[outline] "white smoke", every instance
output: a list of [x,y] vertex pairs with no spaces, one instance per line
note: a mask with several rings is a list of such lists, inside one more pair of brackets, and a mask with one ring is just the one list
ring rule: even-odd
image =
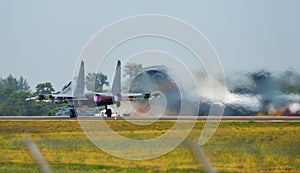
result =
[[300,113],[300,104],[298,103],[292,103],[290,104],[289,104],[288,108],[291,112],[291,113],[295,114]]
[[[165,87],[163,92],[166,93],[167,100],[173,102],[174,107],[169,107],[172,109],[179,105],[175,103],[182,101],[190,103],[199,103],[199,115],[208,115],[212,104],[220,104],[225,106],[224,115],[255,115],[259,113],[273,113],[280,109],[288,108],[293,113],[294,113],[300,110],[300,96],[295,94],[284,94],[278,86],[278,80],[273,77],[270,72],[262,70],[262,71],[247,73],[242,73],[238,76],[233,77],[229,76],[226,81],[228,85],[223,85],[218,74],[209,77],[206,73],[197,72],[193,74],[194,78],[187,80],[190,74],[184,73],[179,73],[176,69],[168,68],[162,68],[162,66],[153,67],[144,69],[145,71],[150,70],[160,71],[167,76],[157,75],[160,73],[147,73],[151,76],[152,80],[161,80],[162,76],[165,78],[165,82],[158,85],[164,85],[169,82],[169,87],[171,87],[171,83],[176,84],[181,92],[181,96],[180,97],[172,95]],[[146,87],[152,85],[147,83]],[[220,91],[221,94],[217,93]],[[212,87],[217,87],[217,89]]]

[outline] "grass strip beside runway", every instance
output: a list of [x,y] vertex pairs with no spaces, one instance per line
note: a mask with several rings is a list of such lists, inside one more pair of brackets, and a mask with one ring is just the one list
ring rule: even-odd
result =
[[[39,167],[35,162],[23,141],[23,135],[28,134],[37,145],[54,172],[200,172],[202,169],[193,158],[188,147],[184,143],[169,153],[154,159],[139,161],[133,161],[120,159],[112,156],[102,151],[89,141],[80,127],[77,121],[0,121],[0,172],[40,172]],[[216,170],[223,172],[300,172],[300,122],[261,122],[249,121],[247,122],[222,122],[212,139],[202,148]],[[146,139],[161,135],[171,128],[174,122],[170,121],[160,121],[148,126],[143,126],[133,125],[124,121],[108,121],[109,126],[121,135],[136,139]],[[204,121],[198,121],[188,139],[197,139],[199,136],[204,125]]]

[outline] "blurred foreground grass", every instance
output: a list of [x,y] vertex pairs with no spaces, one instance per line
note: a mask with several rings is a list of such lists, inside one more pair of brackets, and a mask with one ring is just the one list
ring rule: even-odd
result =
[[[201,172],[202,168],[193,159],[188,148],[183,144],[179,145],[176,149],[160,157],[148,160],[138,161],[134,161],[121,159],[111,156],[97,148],[94,144],[90,142],[81,129],[77,121],[0,121],[0,172],[40,172],[39,168],[30,154],[23,142],[22,134],[29,134],[34,142],[38,145],[45,158],[54,172],[197,172]],[[203,148],[206,155],[218,171],[223,172],[300,172],[300,122],[260,122],[250,121],[248,122],[222,122],[213,137]],[[163,134],[175,123],[171,121],[163,121],[157,122],[149,126],[143,126],[133,125],[123,121],[108,121],[109,126],[120,134],[132,138],[149,138]],[[189,138],[192,139],[198,139],[205,122],[200,120],[196,124]]]

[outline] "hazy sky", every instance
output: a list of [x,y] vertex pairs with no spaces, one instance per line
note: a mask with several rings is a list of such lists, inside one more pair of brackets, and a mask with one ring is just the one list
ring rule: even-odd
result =
[[22,76],[27,79],[33,89],[40,82],[51,81],[57,91],[72,77],[74,68],[81,50],[89,39],[99,30],[117,20],[134,15],[147,14],[160,14],[173,16],[183,20],[193,25],[205,35],[214,47],[220,59],[226,73],[242,70],[254,70],[264,68],[276,71],[282,71],[292,68],[300,72],[300,0],[223,0],[217,1],[213,0],[205,1],[200,0],[175,2],[174,0],[166,1],[144,1],[140,0],[132,1],[96,1],[89,0],[85,1],[65,0],[0,0],[0,56],[1,60],[0,69],[0,77],[4,78],[11,74],[17,77]]

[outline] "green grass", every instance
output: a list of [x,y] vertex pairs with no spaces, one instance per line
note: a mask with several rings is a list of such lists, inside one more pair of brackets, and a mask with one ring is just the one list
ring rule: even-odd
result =
[[[148,160],[138,161],[125,160],[111,156],[99,149],[92,143],[88,139],[82,131],[77,121],[2,121],[0,125],[0,172],[40,172],[39,168],[23,142],[23,134],[30,134],[31,138],[39,147],[54,172],[198,172],[203,170],[193,159],[193,157],[185,144],[181,144],[174,150],[160,157]],[[300,172],[300,122],[250,122],[222,122],[211,140],[203,147],[204,151],[216,169],[221,172]],[[109,126],[120,134],[137,139],[147,139],[147,138],[160,135],[167,131],[175,122],[169,121],[157,122],[148,126],[143,126],[133,125],[124,121],[108,121]],[[203,120],[195,124],[194,129],[188,139],[198,139],[204,124]]]

